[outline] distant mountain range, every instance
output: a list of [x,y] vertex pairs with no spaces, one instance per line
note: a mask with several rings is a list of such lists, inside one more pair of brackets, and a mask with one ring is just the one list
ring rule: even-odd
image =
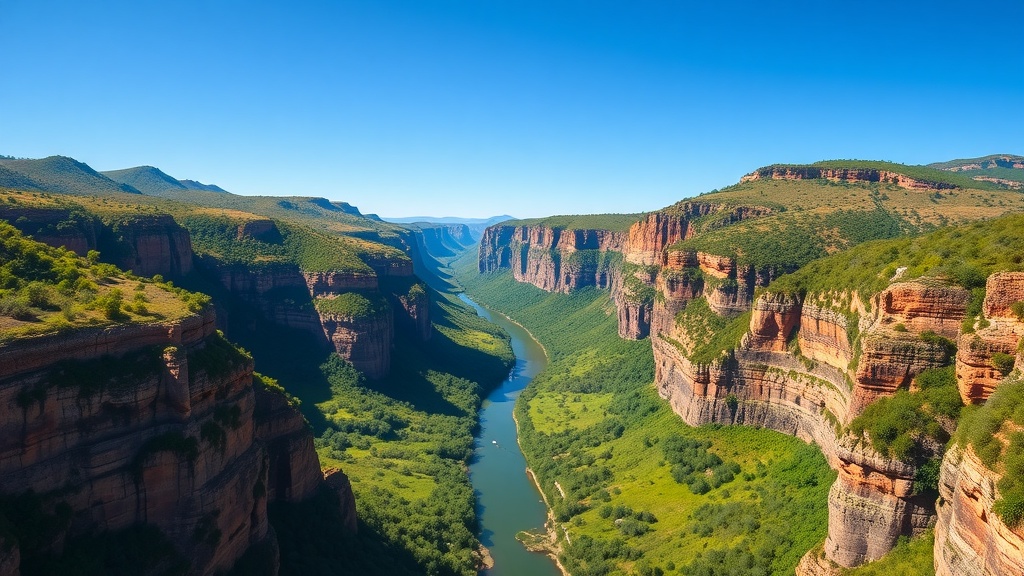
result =
[[388,217],[381,217],[382,221],[398,224],[408,224],[425,223],[445,225],[465,225],[468,229],[474,241],[478,241],[485,229],[495,224],[505,221],[516,219],[512,216],[508,215],[500,215],[487,218],[436,217],[430,216],[419,216],[394,218]]
[[382,221],[394,223],[412,223],[423,222],[439,224],[465,224],[469,225],[478,224],[492,225],[503,221],[515,219],[512,215],[501,215],[487,218],[436,217],[430,216],[397,217],[381,217]]
[[192,180],[178,180],[168,175],[157,168],[150,166],[140,166],[118,170],[106,171],[99,173],[114,181],[130,186],[144,194],[156,196],[165,196],[171,193],[180,191],[195,190],[223,193],[228,192],[219,186],[205,184]]
[[52,156],[41,159],[29,159],[0,157],[0,187],[80,195],[101,195],[113,193],[141,194],[153,196],[172,196],[177,192],[201,191],[223,193],[228,193],[218,186],[205,184],[192,180],[178,180],[151,166],[144,166],[112,171],[98,172],[85,163],[63,156]]

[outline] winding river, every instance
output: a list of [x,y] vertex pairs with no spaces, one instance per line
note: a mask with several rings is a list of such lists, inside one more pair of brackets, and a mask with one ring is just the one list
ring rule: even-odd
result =
[[506,318],[479,305],[463,294],[459,298],[475,309],[479,315],[496,324],[509,334],[516,361],[508,379],[484,400],[480,414],[481,431],[476,442],[474,459],[470,466],[470,476],[477,498],[481,529],[480,540],[489,550],[494,560],[494,567],[481,573],[486,576],[560,576],[560,572],[551,559],[543,554],[529,552],[514,538],[518,531],[542,528],[547,512],[540,494],[525,472],[526,463],[517,443],[517,431],[513,416],[513,406],[521,391],[548,363],[542,346],[524,329]]

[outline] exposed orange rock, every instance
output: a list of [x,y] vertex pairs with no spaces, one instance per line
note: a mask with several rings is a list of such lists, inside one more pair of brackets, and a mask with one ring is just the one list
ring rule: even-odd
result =
[[485,272],[509,268],[517,281],[530,283],[546,291],[566,293],[585,286],[610,287],[615,281],[616,270],[612,270],[610,258],[592,257],[593,253],[621,252],[625,242],[624,233],[601,230],[566,230],[541,226],[515,226],[499,224],[486,229],[481,240],[479,256],[479,271]]
[[851,413],[858,414],[869,404],[881,397],[893,395],[898,389],[908,389],[913,377],[927,369],[947,365],[950,359],[947,350],[939,343],[922,341],[916,334],[893,332],[882,329],[861,336],[862,353],[855,374],[855,390],[850,409]]
[[351,362],[354,367],[371,379],[378,379],[388,376],[391,368],[391,350],[394,340],[394,316],[389,306],[388,309],[376,315],[367,317],[356,317],[327,313],[320,313],[320,320],[325,336],[333,345],[337,353]]
[[800,300],[794,296],[787,294],[775,293],[766,295],[756,300],[753,306],[750,327],[750,334],[746,342],[748,349],[757,351],[782,352],[786,350],[790,338],[793,334],[799,322],[802,308]]
[[687,237],[690,232],[689,219],[711,211],[710,205],[702,204],[706,208],[702,211],[698,210],[687,211],[679,214],[668,214],[661,212],[657,212],[650,214],[630,228],[625,256],[627,261],[639,264],[649,265],[662,263],[662,255],[665,248],[674,243]]
[[[693,425],[715,422],[768,427],[816,443],[839,475],[830,493],[829,536],[822,561],[809,564],[852,566],[880,557],[894,545],[900,535],[915,535],[926,529],[933,515],[932,504],[913,496],[911,489],[916,469],[911,465],[885,458],[851,438],[838,439],[834,426],[849,423],[872,400],[910,386],[912,378],[927,368],[949,364],[949,352],[940,340],[920,338],[921,331],[948,332],[948,317],[963,319],[968,299],[955,289],[934,289],[923,286],[899,286],[873,298],[873,306],[867,310],[855,295],[810,295],[803,300],[786,294],[765,294],[753,302],[749,331],[735,352],[709,365],[693,364],[673,341],[685,344],[688,337],[678,327],[652,335],[658,391],[684,420]],[[908,320],[905,333],[893,329],[896,319]],[[860,353],[856,355],[851,336],[859,334]],[[790,351],[794,342],[799,347],[800,355]],[[857,327],[848,324],[859,319]]]
[[[78,330],[70,334],[18,340],[0,345],[0,404],[10,417],[0,423],[0,490],[13,495],[29,490],[53,496],[44,500],[45,511],[65,502],[75,513],[69,536],[92,530],[116,530],[142,523],[156,525],[192,564],[190,573],[203,575],[228,570],[251,546],[273,540],[266,514],[267,498],[299,501],[309,496],[323,480],[311,437],[300,415],[278,396],[263,391],[257,398],[252,386],[252,362],[239,355],[227,363],[203,360],[215,344],[213,313],[203,313],[175,322]],[[115,375],[85,382],[102,356],[117,358]],[[219,539],[196,539],[197,530],[220,533]],[[16,566],[17,560],[7,555],[0,564]],[[82,373],[71,372],[76,365]]]
[[974,332],[960,335],[957,342],[956,373],[961,397],[965,404],[976,404],[985,401],[1004,378],[1004,374],[993,364],[993,355],[1000,354],[1017,357],[1019,353],[1021,338],[1024,334],[1024,324],[1012,310],[1014,304],[1024,300],[1024,272],[1004,272],[991,275],[987,281],[985,298],[982,309],[984,322]]
[[950,339],[956,338],[961,324],[966,313],[966,307],[971,295],[967,290],[957,286],[931,285],[918,282],[900,282],[891,285],[879,295],[879,301],[884,313],[891,318],[891,322],[904,324],[910,331],[918,332],[929,330]]
[[825,168],[812,166],[770,166],[756,171],[741,178],[741,182],[755,181],[761,179],[786,180],[821,179],[850,182],[888,183],[895,184],[903,188],[914,190],[939,190],[956,188],[954,184],[915,179],[899,173],[868,168],[842,169]]
[[934,564],[937,576],[998,576],[1024,573],[1024,529],[1019,527],[1012,529],[1005,525],[993,511],[993,503],[999,497],[995,487],[1000,476],[984,466],[971,449],[953,446],[944,457],[939,482],[938,518],[935,529]]

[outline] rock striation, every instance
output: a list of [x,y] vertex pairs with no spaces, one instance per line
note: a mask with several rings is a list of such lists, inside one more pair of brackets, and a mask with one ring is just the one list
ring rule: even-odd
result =
[[533,226],[499,224],[486,229],[481,240],[479,256],[479,271],[486,272],[510,268],[517,281],[529,283],[547,291],[566,293],[589,285],[607,289],[614,283],[618,259],[612,254],[621,254],[627,237],[621,232],[586,229],[580,230]]
[[189,274],[193,267],[193,255],[190,235],[168,214],[138,214],[108,223],[80,211],[61,208],[15,206],[0,209],[0,217],[11,222],[23,233],[36,240],[55,247],[64,247],[84,257],[89,250],[99,250],[104,260],[141,276],[152,276],[158,274],[169,277],[180,277]]
[[830,168],[815,166],[767,166],[741,178],[741,182],[753,181],[762,179],[785,180],[824,179],[834,181],[876,183],[888,183],[912,190],[940,190],[957,188],[955,184],[913,178],[901,173],[885,170],[866,168]]
[[971,449],[953,446],[943,459],[939,482],[938,520],[935,529],[934,563],[936,576],[986,576],[1024,574],[1024,529],[1007,527],[993,511],[993,504],[997,497],[996,485],[1000,476],[986,468]]
[[[297,502],[308,498],[324,481],[309,432],[299,414],[277,393],[253,390],[252,360],[232,347],[215,330],[215,316],[209,311],[172,322],[82,329],[73,333],[22,339],[0,345],[0,404],[11,417],[0,423],[0,491],[14,496],[30,490],[42,496],[42,512],[51,513],[64,507],[72,511],[64,536],[51,544],[57,552],[65,538],[92,531],[117,530],[143,524],[157,526],[191,564],[190,574],[210,574],[227,570],[252,547],[275,542],[267,520],[267,500]],[[19,563],[8,555],[2,560],[5,566]]]

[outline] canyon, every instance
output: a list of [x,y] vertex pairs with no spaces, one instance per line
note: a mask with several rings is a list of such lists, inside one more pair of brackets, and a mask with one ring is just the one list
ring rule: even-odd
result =
[[[624,233],[597,229],[571,230],[537,224],[522,226],[513,221],[489,228],[481,241],[478,268],[481,273],[510,268],[514,278],[550,292],[569,292],[583,285],[608,288],[617,313],[620,337],[632,339],[650,338],[655,360],[655,387],[686,424],[740,424],[773,429],[817,444],[838,476],[830,492],[828,533],[820,559],[809,554],[797,569],[800,574],[831,574],[838,567],[854,567],[883,557],[902,536],[916,536],[935,526],[935,561],[938,574],[1018,574],[1023,533],[1005,526],[992,510],[994,480],[999,476],[958,448],[945,455],[943,443],[924,437],[917,438],[917,459],[900,459],[878,452],[868,440],[848,432],[850,424],[875,401],[917,387],[915,377],[928,369],[953,365],[962,402],[969,404],[983,403],[1010,370],[995,368],[994,355],[1009,356],[1013,366],[1022,366],[1019,348],[1024,324],[1011,307],[1024,299],[1024,274],[1000,271],[988,277],[980,316],[964,327],[973,293],[943,278],[891,279],[886,288],[868,294],[845,288],[796,293],[771,290],[770,285],[786,269],[740,262],[735,254],[685,248],[681,243],[739,222],[752,222],[779,212],[772,204],[721,202],[712,197],[685,202],[641,217]],[[865,186],[879,183],[918,192],[950,190],[957,186],[880,170],[807,167],[767,167],[744,177],[743,183],[771,180],[825,180]],[[702,306],[740,334],[736,342],[707,356],[700,351],[709,334],[696,305]],[[934,495],[914,488],[923,461],[943,458],[938,513]],[[581,249],[597,250],[602,269],[565,268]],[[609,239],[580,246],[578,238]]]

